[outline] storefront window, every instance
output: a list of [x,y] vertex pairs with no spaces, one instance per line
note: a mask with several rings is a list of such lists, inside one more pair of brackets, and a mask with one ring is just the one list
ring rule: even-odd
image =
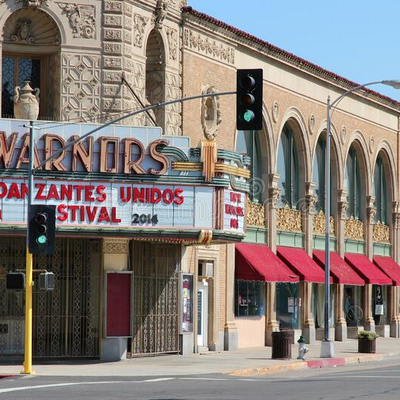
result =
[[[325,284],[318,284],[314,283],[313,286],[312,296],[313,314],[316,328],[323,328],[325,320]],[[329,323],[330,327],[335,327],[335,321],[334,317],[335,313],[335,286],[330,285],[330,314]]]
[[237,280],[235,286],[235,300],[236,298],[235,315],[238,316],[261,316],[265,314],[265,282],[245,281]]
[[299,294],[299,284],[295,283],[276,283],[276,308],[277,320],[278,320],[280,329],[286,329],[284,328],[295,329],[300,329],[300,323],[301,309],[302,303],[301,298]]
[[344,310],[346,320],[348,326],[360,326],[364,313],[362,308],[362,304],[361,300],[362,296],[361,294],[362,288],[359,286],[355,286],[345,285],[345,289]]
[[374,317],[375,325],[385,325],[389,323],[387,311],[387,294],[388,290],[387,286],[373,285],[372,309],[372,313]]

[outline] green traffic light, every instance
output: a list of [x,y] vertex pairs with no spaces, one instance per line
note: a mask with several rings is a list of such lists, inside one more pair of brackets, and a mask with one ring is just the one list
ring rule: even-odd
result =
[[242,115],[241,117],[242,121],[247,122],[251,122],[255,117],[255,115],[253,111],[249,110],[245,110]]
[[41,235],[36,238],[36,242],[39,244],[46,244],[47,240],[47,237],[45,235]]

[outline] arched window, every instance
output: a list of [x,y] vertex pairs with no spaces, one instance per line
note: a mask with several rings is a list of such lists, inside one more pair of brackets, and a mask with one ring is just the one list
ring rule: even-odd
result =
[[30,85],[33,89],[40,88],[39,119],[58,119],[60,114],[59,93],[55,88],[60,87],[60,32],[54,20],[45,12],[36,8],[27,8],[18,10],[11,14],[4,25],[3,34],[1,74],[2,87],[1,100],[1,116],[7,118],[14,118],[14,91],[16,86],[23,87],[25,81],[30,81]]
[[344,185],[347,192],[347,199],[348,205],[347,214],[347,218],[350,218],[352,216],[356,219],[361,219],[361,189],[360,170],[358,158],[356,151],[353,147],[351,147],[348,155],[346,164],[345,173],[345,180]]
[[299,194],[300,193],[299,186],[299,172],[298,157],[293,130],[286,124],[282,132],[278,147],[277,173],[280,175],[278,186],[281,190],[280,197],[281,206],[288,205],[292,208],[298,208]]
[[[161,36],[156,30],[152,30],[147,41],[146,52],[146,100],[150,105],[165,101],[165,55],[164,48]],[[157,125],[163,128],[165,133],[165,107],[161,107],[154,110],[155,118]]]
[[262,196],[263,194],[261,189],[265,186],[261,183],[262,177],[262,166],[261,147],[259,135],[257,131],[237,131],[236,152],[247,155],[251,158],[251,163],[250,167],[252,180],[251,181],[252,183],[250,189],[250,199],[254,202],[263,202]]
[[[317,197],[317,201],[315,205],[315,208],[317,212],[321,211],[325,212],[326,190],[325,179],[326,169],[325,171],[326,161],[326,139],[322,134],[318,140],[315,152],[313,164],[313,181],[315,185],[315,193]],[[334,166],[331,162],[330,177],[330,212],[332,216],[333,206],[332,202],[333,194],[333,172]]]
[[388,210],[387,203],[388,199],[387,186],[385,177],[385,173],[382,156],[379,153],[376,163],[374,175],[374,189],[375,203],[376,211],[375,222],[379,221],[383,224],[387,224],[388,220]]

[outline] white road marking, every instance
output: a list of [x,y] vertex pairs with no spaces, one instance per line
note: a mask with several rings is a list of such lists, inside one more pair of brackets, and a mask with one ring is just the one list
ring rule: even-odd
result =
[[0,389],[0,393],[6,393],[19,391],[39,389],[47,388],[64,387],[70,386],[87,385],[107,384],[128,383],[144,383],[153,382],[166,381],[176,379],[174,378],[158,378],[154,379],[151,379],[139,381],[109,381],[87,382],[77,382],[67,383],[51,384],[31,386],[26,386],[14,388],[10,388]]

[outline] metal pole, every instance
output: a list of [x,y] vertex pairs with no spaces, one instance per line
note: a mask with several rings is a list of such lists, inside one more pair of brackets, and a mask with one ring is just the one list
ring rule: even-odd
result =
[[29,130],[30,130],[29,145],[29,155],[28,178],[28,205],[26,214],[27,220],[26,243],[26,284],[25,319],[25,341],[23,369],[22,374],[33,374],[32,363],[32,299],[33,277],[33,262],[32,255],[29,251],[29,236],[28,217],[30,208],[33,201],[33,182],[34,148],[34,132],[33,121],[30,121]]
[[325,229],[325,304],[324,327],[324,341],[329,342],[330,340],[329,320],[330,312],[330,141],[331,137],[330,124],[330,96],[327,97],[327,133],[326,144],[325,167],[325,216],[326,220]]

